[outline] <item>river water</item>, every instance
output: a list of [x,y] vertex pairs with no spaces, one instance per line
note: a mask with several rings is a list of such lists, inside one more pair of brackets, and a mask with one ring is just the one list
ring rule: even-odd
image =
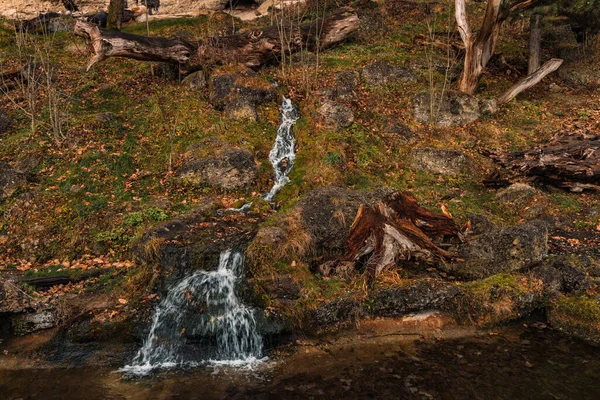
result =
[[452,339],[423,338],[411,341],[402,336],[386,336],[362,341],[298,343],[271,357],[271,361],[256,366],[253,370],[208,367],[162,372],[142,379],[126,379],[114,369],[92,368],[0,370],[0,399],[300,399],[570,399],[596,399],[600,397],[600,349],[550,330],[515,325],[492,332],[481,332],[472,336]]

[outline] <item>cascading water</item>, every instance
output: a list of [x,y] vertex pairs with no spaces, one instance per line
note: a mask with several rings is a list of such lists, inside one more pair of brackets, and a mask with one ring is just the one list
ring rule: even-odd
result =
[[[256,328],[255,310],[243,304],[236,294],[236,284],[242,272],[243,264],[243,255],[230,249],[221,253],[217,271],[198,271],[178,283],[157,306],[150,331],[142,347],[134,358],[132,364],[124,367],[119,371],[134,375],[144,375],[156,369],[199,365],[204,362],[237,366],[252,364],[258,360],[262,353],[262,339]],[[193,342],[199,338],[202,346],[194,346]],[[194,347],[201,347],[200,352]]]
[[269,192],[263,196],[265,200],[270,201],[289,180],[288,175],[293,168],[296,156],[295,149],[295,140],[292,129],[299,117],[298,113],[292,104],[290,99],[284,97],[281,106],[281,110],[282,122],[278,129],[276,139],[273,147],[269,155],[269,160],[273,166],[275,177],[275,181],[273,186]]
[[[262,198],[270,202],[285,184],[289,182],[288,174],[290,173],[294,165],[296,155],[295,150],[295,139],[293,135],[293,126],[300,117],[296,109],[292,104],[290,99],[283,97],[281,108],[282,122],[278,129],[276,139],[274,145],[269,154],[269,160],[273,166],[275,178],[274,184],[269,192],[263,195]],[[239,208],[231,208],[230,211],[247,212],[252,205],[252,201]]]

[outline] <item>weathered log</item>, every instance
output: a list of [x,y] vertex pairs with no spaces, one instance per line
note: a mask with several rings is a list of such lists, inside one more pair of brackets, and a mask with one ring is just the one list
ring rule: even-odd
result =
[[374,277],[387,267],[401,260],[408,260],[412,258],[419,258],[428,262],[449,260],[455,256],[444,250],[433,242],[434,238],[451,236],[461,238],[460,230],[451,218],[445,215],[433,213],[419,206],[417,201],[411,194],[404,192],[396,192],[386,197],[383,201],[372,207],[361,205],[352,226],[347,241],[347,252],[344,258],[350,261],[357,261],[367,256],[366,270],[370,277]]
[[102,269],[96,269],[89,271],[85,272],[76,276],[65,274],[50,276],[43,277],[25,278],[20,281],[32,286],[41,287],[50,287],[61,284],[76,283],[88,279],[102,275],[106,271]]
[[268,64],[275,63],[281,59],[282,52],[292,53],[305,49],[311,51],[327,49],[349,38],[359,27],[358,15],[353,9],[345,7],[327,17],[305,24],[284,27],[276,25],[239,34],[213,38],[192,42],[181,39],[171,39],[156,37],[149,37],[103,30],[92,24],[81,21],[76,22],[74,31],[76,35],[87,38],[91,41],[93,55],[88,64],[88,70],[95,64],[110,57],[123,57],[146,61],[158,61],[178,64],[183,71],[191,72],[216,64],[240,63],[255,69]]
[[585,190],[591,190],[596,191],[600,190],[600,135],[588,136],[566,136],[560,137],[545,145],[539,146],[527,151],[490,155],[494,160],[504,167],[510,170],[513,174],[532,178],[543,183],[558,187],[574,192],[581,192]]
[[520,93],[538,84],[544,77],[558,69],[562,65],[563,61],[562,59],[552,59],[548,61],[533,73],[520,80],[502,95],[497,100],[497,105],[499,106],[509,102],[513,99]]

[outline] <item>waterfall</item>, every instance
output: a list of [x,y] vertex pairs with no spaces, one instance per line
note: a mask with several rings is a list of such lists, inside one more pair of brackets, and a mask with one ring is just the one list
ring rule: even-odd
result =
[[[290,99],[283,97],[281,109],[282,122],[278,129],[274,145],[269,154],[269,159],[273,167],[275,179],[274,184],[269,192],[262,195],[262,198],[270,202],[272,201],[274,197],[289,180],[288,175],[291,171],[294,165],[296,155],[295,152],[295,139],[293,135],[293,126],[299,118],[299,114],[292,104]],[[229,208],[228,211],[247,212],[250,208],[253,202],[249,202],[238,208]]]
[[[257,361],[262,353],[262,339],[256,329],[255,310],[243,304],[236,294],[236,285],[243,268],[243,255],[230,249],[221,253],[218,269],[214,271],[198,271],[181,281],[167,293],[156,308],[149,334],[130,365],[124,367],[119,371],[134,375],[145,375],[156,369],[191,366],[207,363],[232,365],[237,366],[250,364]],[[200,343],[204,344],[199,351],[190,343],[191,338],[201,338]]]
[[265,200],[270,201],[289,180],[288,175],[293,168],[296,156],[295,149],[295,140],[292,129],[299,117],[298,113],[292,104],[290,99],[284,97],[281,106],[281,110],[282,122],[278,129],[276,139],[274,145],[269,154],[269,159],[274,168],[275,181],[273,186],[269,192],[263,196]]

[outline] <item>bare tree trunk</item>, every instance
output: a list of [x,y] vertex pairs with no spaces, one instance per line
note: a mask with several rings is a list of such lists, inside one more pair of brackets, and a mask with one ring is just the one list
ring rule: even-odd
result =
[[88,64],[88,70],[95,64],[111,57],[123,57],[146,61],[158,61],[179,64],[182,71],[190,72],[214,65],[233,63],[240,63],[255,69],[268,64],[279,62],[284,52],[292,53],[304,49],[311,51],[321,50],[334,46],[347,39],[358,30],[359,24],[358,15],[353,9],[345,7],[327,17],[302,25],[286,27],[285,37],[290,38],[290,43],[281,44],[279,26],[271,26],[261,29],[252,30],[239,34],[190,42],[179,39],[171,39],[156,37],[149,37],[101,30],[96,25],[77,20],[74,31],[76,35],[90,39],[93,55]]
[[474,93],[478,82],[494,52],[498,36],[501,23],[500,16],[500,6],[503,0],[488,0],[484,19],[480,30],[476,35],[472,32],[467,19],[466,6],[466,0],[455,0],[455,15],[460,35],[465,45],[465,55],[464,68],[459,80],[459,90],[470,95]]
[[520,80],[501,96],[497,100],[497,105],[499,106],[509,102],[520,93],[532,87],[537,84],[547,75],[557,70],[562,65],[563,61],[562,59],[551,59],[545,63],[542,67],[538,68],[534,73]]
[[475,35],[472,31],[468,21],[466,9],[466,0],[455,0],[455,16],[461,38],[465,46],[465,53],[464,68],[459,80],[459,90],[468,94],[474,94],[477,85],[489,61],[493,55],[498,38],[501,26],[511,12],[531,8],[542,0],[523,0],[512,5],[507,12],[502,12],[501,8],[503,0],[487,0],[485,15],[480,29]]
[[540,26],[540,22],[541,18],[539,14],[533,14],[531,17],[530,27],[529,48],[528,73],[529,75],[533,74],[536,70],[540,68],[541,64],[541,51],[542,31]]
[[121,29],[123,13],[124,9],[124,0],[110,0],[108,11],[108,18],[107,25],[108,29],[119,30]]

